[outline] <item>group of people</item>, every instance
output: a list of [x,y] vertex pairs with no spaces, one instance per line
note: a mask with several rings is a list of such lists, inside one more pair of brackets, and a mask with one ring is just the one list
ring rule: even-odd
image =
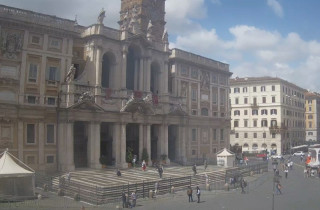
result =
[[[190,185],[187,190],[187,194],[189,202],[194,202],[193,199],[193,191]],[[200,203],[200,199],[201,193],[199,186],[197,186],[196,189],[197,203]]]
[[136,206],[136,201],[137,199],[136,192],[132,192],[130,198],[129,195],[126,193],[122,192],[122,207],[125,208],[132,208]]

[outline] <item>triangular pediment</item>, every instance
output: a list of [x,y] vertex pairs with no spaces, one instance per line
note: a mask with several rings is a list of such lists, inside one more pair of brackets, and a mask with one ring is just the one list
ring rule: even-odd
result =
[[70,110],[84,110],[98,112],[104,112],[105,110],[93,101],[91,100],[83,100],[73,105],[68,108]]

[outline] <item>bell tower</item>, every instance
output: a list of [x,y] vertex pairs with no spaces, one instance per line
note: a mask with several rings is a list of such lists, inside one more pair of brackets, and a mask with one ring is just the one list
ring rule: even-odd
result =
[[143,34],[147,35],[150,19],[153,26],[152,31],[153,41],[162,41],[162,39],[166,22],[165,21],[165,0],[121,0],[121,4],[120,19],[119,24],[121,30],[127,30],[135,34]]

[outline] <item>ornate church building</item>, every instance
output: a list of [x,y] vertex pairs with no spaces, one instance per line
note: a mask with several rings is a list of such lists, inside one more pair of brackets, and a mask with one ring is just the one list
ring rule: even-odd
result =
[[229,94],[229,65],[178,49],[169,49],[168,34],[165,29],[165,0],[121,0],[119,30],[104,26],[105,13],[104,9],[98,15],[97,22],[87,27],[79,25],[74,21],[35,12],[0,5],[0,152],[6,148],[35,170],[42,171],[71,171],[77,168],[100,169],[102,156],[105,164],[123,168],[127,167],[128,152],[137,155],[142,162],[142,151],[148,152],[148,162],[165,159],[168,165],[171,162],[186,164],[206,159],[210,162],[216,162],[216,152],[225,147],[229,147],[230,118],[228,98]]

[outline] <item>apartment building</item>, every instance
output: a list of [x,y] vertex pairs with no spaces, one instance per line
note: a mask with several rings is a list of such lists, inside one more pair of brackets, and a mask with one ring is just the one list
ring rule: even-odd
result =
[[320,94],[315,92],[311,92],[309,91],[305,93],[305,105],[306,111],[305,109],[306,115],[305,114],[306,126],[306,139],[304,139],[308,142],[313,142],[320,141],[320,135],[319,137],[320,127]]
[[299,145],[303,143],[305,138],[305,102],[304,89],[296,85],[282,79],[273,77],[256,77],[238,78],[230,79],[231,128],[230,141],[231,145],[235,145],[242,146],[242,151],[255,152],[266,150],[274,154],[279,154],[288,151],[291,147]]

